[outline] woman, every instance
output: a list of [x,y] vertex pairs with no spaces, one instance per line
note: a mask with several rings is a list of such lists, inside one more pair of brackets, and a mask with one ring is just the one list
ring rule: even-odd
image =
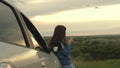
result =
[[[63,68],[74,68],[71,62],[70,57],[71,48],[71,44],[73,40],[71,39],[66,42],[66,27],[62,25],[58,25],[58,27],[57,25],[54,31],[54,33],[49,45],[54,53],[55,53],[59,60],[62,65]],[[54,45],[56,47],[57,45],[58,47],[57,51],[54,51]]]

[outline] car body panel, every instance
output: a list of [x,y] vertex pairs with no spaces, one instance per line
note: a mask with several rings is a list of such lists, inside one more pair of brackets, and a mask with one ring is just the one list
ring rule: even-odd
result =
[[[37,51],[23,47],[9,44],[4,43],[0,42],[0,51],[1,49],[0,54],[1,54],[0,59],[2,59],[3,63],[4,62],[8,61],[12,63],[18,68],[23,68],[27,67],[31,68],[36,67],[37,68],[38,67],[39,68],[38,64],[39,65],[41,65],[40,62],[46,58],[43,57],[42,59],[42,56],[40,60],[39,58],[40,58],[37,54]],[[39,61],[39,64],[38,63]],[[31,67],[32,66],[34,67]]]

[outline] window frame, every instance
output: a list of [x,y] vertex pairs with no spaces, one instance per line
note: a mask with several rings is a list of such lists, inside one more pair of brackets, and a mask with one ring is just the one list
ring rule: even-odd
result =
[[[42,46],[43,51],[48,52],[46,53],[50,53],[50,50],[49,50],[45,41],[39,32],[32,23],[24,14],[20,12],[22,17],[23,17],[23,19],[25,22],[28,29],[31,33],[38,44]],[[34,44],[32,45],[35,47]],[[40,47],[39,48],[41,51]],[[35,49],[36,48],[34,48],[34,49]]]

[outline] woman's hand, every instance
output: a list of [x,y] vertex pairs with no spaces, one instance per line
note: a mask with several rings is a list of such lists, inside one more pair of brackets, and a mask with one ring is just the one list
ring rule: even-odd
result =
[[73,37],[69,37],[71,38],[67,41],[70,46],[73,41]]

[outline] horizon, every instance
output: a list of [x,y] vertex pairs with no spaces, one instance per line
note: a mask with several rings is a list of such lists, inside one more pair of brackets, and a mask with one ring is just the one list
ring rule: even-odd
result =
[[[96,34],[94,35],[68,35],[65,37],[83,37],[90,36],[88,37],[93,36],[120,36],[120,34],[97,34],[99,35]],[[42,36],[45,37],[53,37],[49,35],[45,35],[47,36]]]

